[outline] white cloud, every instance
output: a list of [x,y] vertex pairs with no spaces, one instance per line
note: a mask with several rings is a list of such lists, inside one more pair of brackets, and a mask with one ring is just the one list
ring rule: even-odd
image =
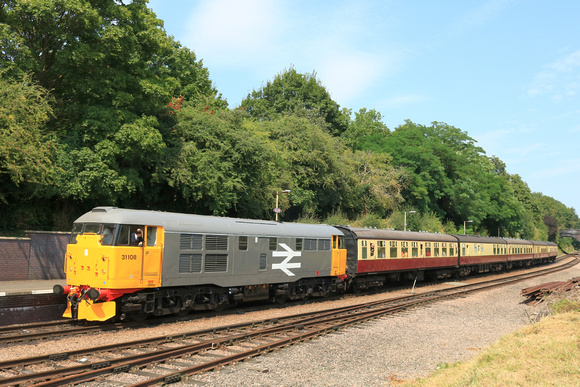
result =
[[220,62],[227,65],[238,66],[244,62],[255,60],[256,56],[267,55],[274,45],[279,32],[277,28],[279,17],[275,3],[267,0],[249,0],[245,1],[229,0],[215,0],[201,3],[194,11],[188,23],[187,37],[184,42],[184,46],[195,47],[195,51],[201,53],[202,58],[211,58],[211,62]]
[[395,71],[402,55],[394,50],[383,47],[368,47],[364,44],[370,40],[369,34],[375,33],[374,29],[369,29],[369,17],[374,17],[370,4],[345,2],[331,6],[318,3],[308,4],[310,11],[305,13],[303,9],[297,10],[295,6],[303,6],[308,3],[289,4],[282,2],[263,0],[253,0],[242,2],[234,0],[216,0],[209,2],[203,2],[193,10],[189,25],[187,41],[183,45],[195,48],[196,54],[212,72],[218,69],[228,69],[247,74],[247,78],[258,79],[263,83],[290,66],[303,73],[315,71],[335,101],[344,106],[363,93],[380,78],[387,78]]
[[557,103],[574,97],[580,90],[580,49],[572,53],[544,66],[545,70],[543,70],[534,75],[533,80],[527,88],[527,94],[532,97],[543,95],[548,95],[551,100]]

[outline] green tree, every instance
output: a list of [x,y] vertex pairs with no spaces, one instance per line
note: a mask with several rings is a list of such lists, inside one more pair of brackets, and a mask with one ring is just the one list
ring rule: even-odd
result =
[[268,119],[272,120],[289,113],[307,117],[322,117],[328,125],[330,132],[334,135],[339,135],[347,129],[349,119],[347,110],[341,110],[339,105],[331,99],[330,94],[317,78],[315,73],[300,74],[292,67],[278,75],[259,89],[252,92],[242,101],[241,106],[250,113],[251,117],[258,120]]
[[27,207],[33,198],[45,198],[47,193],[45,187],[54,181],[55,173],[55,167],[53,161],[54,143],[44,129],[45,125],[51,114],[51,110],[46,91],[32,82],[28,76],[12,82],[0,76],[0,214],[3,228],[9,228],[26,226],[27,219],[34,219],[29,210],[16,216],[14,211],[20,206]]
[[5,1],[0,8],[0,39],[3,49],[0,53],[0,65],[11,78],[30,73],[39,85],[51,91],[54,116],[47,125],[58,139],[57,148],[60,183],[53,187],[54,200],[79,204],[79,212],[98,204],[111,204],[139,207],[149,206],[164,191],[162,162],[167,156],[167,142],[177,121],[177,114],[184,103],[202,104],[211,110],[224,109],[227,105],[213,87],[207,70],[191,51],[183,47],[164,31],[162,23],[147,6],[147,0],[136,0],[125,3],[114,0],[40,0],[36,1]]
[[326,130],[324,121],[309,119],[292,115],[282,115],[277,120],[264,122],[260,126],[268,133],[274,147],[280,154],[282,164],[278,172],[279,176],[280,186],[291,189],[290,198],[293,207],[287,216],[293,219],[303,216],[311,216],[322,217],[339,209],[352,194],[353,180],[351,165],[347,157],[346,149],[337,138],[331,136]]
[[340,135],[344,140],[345,144],[353,150],[371,150],[380,152],[384,139],[388,136],[390,132],[388,128],[382,121],[383,117],[380,112],[373,109],[369,110],[362,108],[355,115],[354,120],[350,121],[347,130]]
[[[257,134],[254,128],[241,111],[222,110],[212,113],[201,108],[186,106],[179,114],[179,122],[175,129],[174,137],[168,150],[173,156],[168,158],[166,179],[171,190],[171,197],[181,210],[214,215],[234,215],[251,218],[265,218],[270,216],[272,206],[271,195],[274,190],[274,171],[276,163],[276,156],[265,136]],[[167,205],[159,201],[158,206],[167,207]]]

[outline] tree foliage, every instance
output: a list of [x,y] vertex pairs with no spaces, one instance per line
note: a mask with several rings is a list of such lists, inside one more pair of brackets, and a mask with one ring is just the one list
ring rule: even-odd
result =
[[44,89],[32,83],[28,77],[11,81],[0,77],[0,188],[0,202],[5,202],[19,198],[28,198],[41,193],[37,191],[52,182],[56,171],[53,162],[53,142],[50,136],[45,132],[45,125],[51,114],[48,98]]
[[249,112],[250,116],[258,120],[268,119],[273,120],[281,115],[290,114],[309,117],[322,117],[328,125],[329,131],[334,135],[339,135],[347,129],[349,119],[347,111],[341,110],[339,105],[331,98],[327,90],[316,77],[316,73],[304,74],[299,73],[292,67],[278,75],[259,89],[252,92],[242,102],[241,106]]
[[488,156],[465,131],[437,121],[427,126],[408,121],[390,131],[378,110],[363,108],[353,114],[337,104],[314,72],[302,74],[292,67],[283,71],[244,98],[239,109],[230,109],[212,84],[209,73],[197,56],[165,33],[163,24],[147,6],[147,0],[46,0],[26,1],[6,0],[0,4],[0,206],[1,228],[67,228],[74,217],[94,206],[105,205],[271,219],[276,192],[289,189],[291,193],[279,197],[282,219],[318,221],[325,219],[374,227],[401,227],[405,211],[417,211],[408,220],[413,229],[443,232],[462,232],[464,220],[479,234],[557,240],[559,229],[580,227],[577,213],[556,200],[531,191],[519,175],[510,175],[500,159]]

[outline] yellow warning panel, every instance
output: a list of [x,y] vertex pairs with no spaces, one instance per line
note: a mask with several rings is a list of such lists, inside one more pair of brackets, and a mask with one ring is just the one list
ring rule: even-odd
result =
[[67,307],[62,316],[63,317],[68,318],[72,318],[72,309],[70,301],[67,301]]
[[87,301],[85,302],[80,302],[78,306],[78,319],[80,320],[84,319],[88,321],[104,321],[110,319],[116,315],[116,301],[93,303]]

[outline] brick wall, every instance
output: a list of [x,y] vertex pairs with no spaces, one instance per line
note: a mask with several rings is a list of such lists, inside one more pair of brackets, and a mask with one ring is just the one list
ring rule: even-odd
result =
[[35,280],[44,280],[63,279],[65,278],[63,270],[64,260],[64,256],[66,252],[66,246],[70,234],[61,232],[37,232],[28,232],[30,238],[6,238],[0,237],[0,281]]
[[30,238],[0,238],[0,281],[9,281],[26,280],[28,279],[28,275],[30,244]]
[[40,280],[63,279],[66,278],[63,271],[64,261],[64,256],[66,252],[66,247],[71,233],[43,232],[29,232],[31,242],[28,277],[29,280]]

